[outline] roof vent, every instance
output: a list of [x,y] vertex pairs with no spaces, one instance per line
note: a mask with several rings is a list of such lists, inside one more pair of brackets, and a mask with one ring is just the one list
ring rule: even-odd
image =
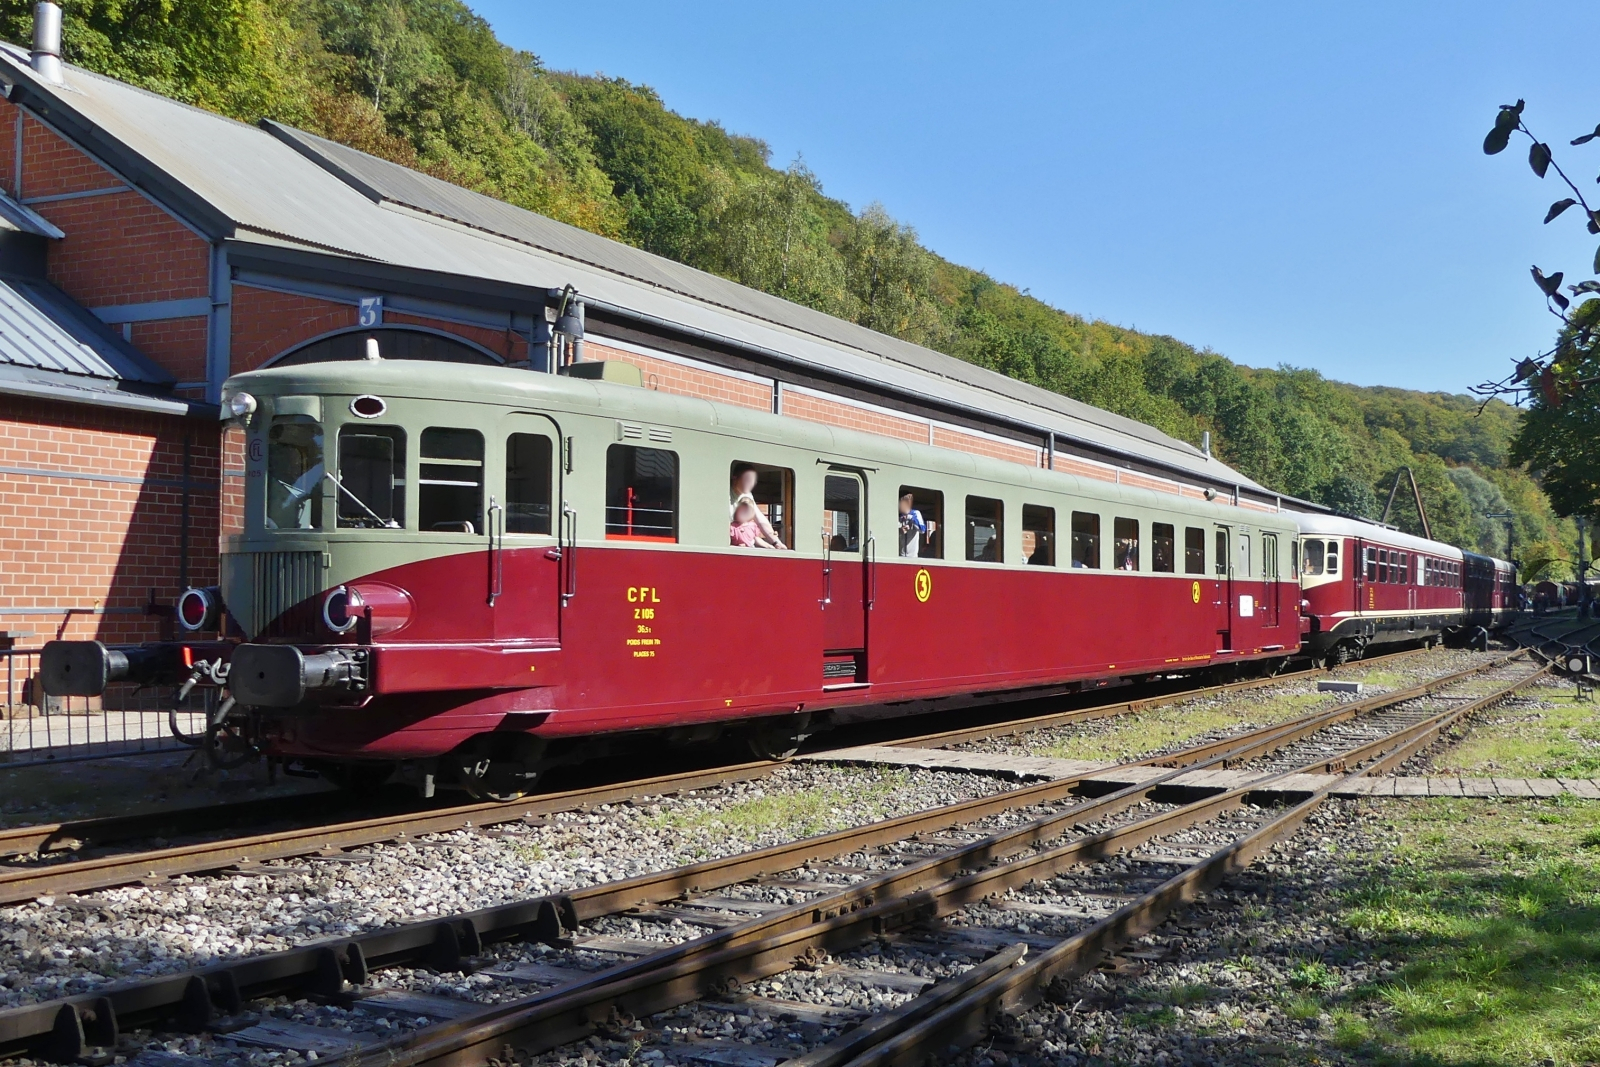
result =
[[61,60],[62,24],[62,9],[55,3],[43,0],[35,5],[32,46],[30,65],[44,80],[57,85],[63,84],[63,68]]

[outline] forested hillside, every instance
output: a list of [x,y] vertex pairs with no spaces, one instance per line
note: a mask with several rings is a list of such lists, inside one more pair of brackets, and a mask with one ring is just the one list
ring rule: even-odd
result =
[[[1490,511],[1515,511],[1519,556],[1527,560],[1568,557],[1574,536],[1526,472],[1507,466],[1507,450],[1520,413],[1497,400],[1481,413],[1466,396],[1344,385],[1307,370],[1246,368],[1170,337],[1147,335],[1058,310],[977,270],[948,262],[920,244],[915,231],[874,204],[858,209],[827,196],[820,180],[799,161],[774,161],[762,140],[675,114],[648,86],[546,70],[537,56],[507,48],[461,0],[67,0],[66,59],[245,121],[270,116],[588,229],[1139,419],[1193,443],[1210,429],[1218,454],[1245,473],[1281,491],[1376,517],[1397,469],[1409,464],[1422,484],[1435,535],[1469,547],[1504,553],[1504,524],[1484,517]],[[0,33],[25,43],[31,22],[31,0],[0,0]],[[1396,508],[1401,526],[1416,527],[1408,496]]]

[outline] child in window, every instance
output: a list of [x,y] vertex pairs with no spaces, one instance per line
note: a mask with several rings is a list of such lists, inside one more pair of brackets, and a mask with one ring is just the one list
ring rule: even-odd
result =
[[918,557],[924,539],[930,543],[936,530],[936,523],[925,519],[920,510],[914,507],[914,494],[906,493],[899,500],[899,556],[904,557]]
[[730,524],[730,544],[736,547],[778,548],[782,547],[764,535],[759,521],[757,508],[752,498],[743,494],[734,504],[732,518]]

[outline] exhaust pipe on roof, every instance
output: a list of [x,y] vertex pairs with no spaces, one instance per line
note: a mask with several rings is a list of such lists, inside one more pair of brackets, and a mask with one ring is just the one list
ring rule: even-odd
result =
[[57,85],[64,83],[63,68],[61,60],[62,22],[61,8],[55,3],[42,0],[35,5],[31,58],[30,65],[44,80]]

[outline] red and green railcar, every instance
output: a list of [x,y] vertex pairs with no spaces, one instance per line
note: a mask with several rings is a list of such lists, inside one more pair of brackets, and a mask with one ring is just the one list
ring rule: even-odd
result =
[[[97,693],[115,679],[223,681],[228,691],[216,733],[249,751],[321,766],[411,767],[484,795],[513,793],[580,743],[630,730],[683,738],[736,728],[773,756],[827,722],[1010,694],[1040,693],[1291,655],[1302,641],[1295,516],[1085,478],[596,379],[483,366],[382,360],[283,366],[235,376],[223,396],[244,470],[223,547],[221,588],[184,594],[178,612],[193,641],[118,650],[93,642],[57,642],[46,651],[46,684],[57,692]],[[730,512],[747,492],[762,534],[755,547],[738,544]]]

